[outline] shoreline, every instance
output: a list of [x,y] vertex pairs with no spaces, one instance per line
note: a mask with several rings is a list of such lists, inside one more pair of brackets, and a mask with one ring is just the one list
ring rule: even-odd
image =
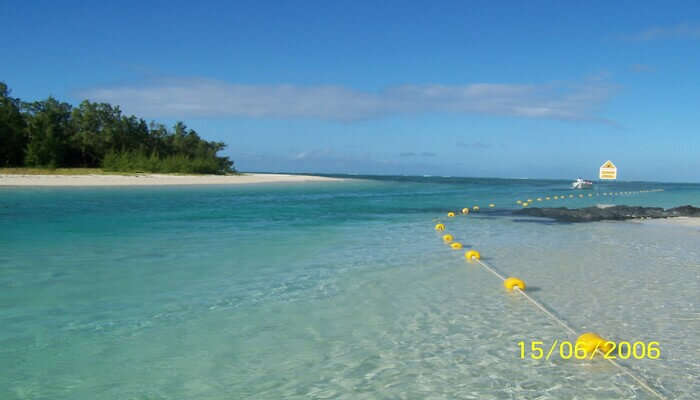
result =
[[639,223],[657,225],[668,225],[690,227],[700,227],[700,217],[695,217],[680,216],[676,217],[672,217],[653,219],[637,219],[632,221]]
[[0,187],[58,187],[63,186],[74,187],[83,186],[87,187],[100,186],[154,186],[177,185],[229,185],[275,183],[335,182],[347,180],[342,178],[335,178],[310,175],[301,175],[254,173],[248,174],[244,173],[240,175],[185,175],[151,174],[117,175],[101,174],[69,175],[40,175],[18,174],[0,174]]

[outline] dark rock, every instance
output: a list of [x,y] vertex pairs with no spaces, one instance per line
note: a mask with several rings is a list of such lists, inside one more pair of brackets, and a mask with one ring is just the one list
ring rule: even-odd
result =
[[665,210],[659,207],[616,206],[602,208],[596,207],[591,207],[576,209],[569,209],[564,207],[558,208],[524,208],[513,212],[516,215],[522,215],[551,218],[558,221],[573,222],[586,222],[606,220],[623,220],[641,218],[663,218],[684,216],[693,217],[700,217],[700,208],[687,205]]
[[695,207],[688,205],[682,206],[669,209],[670,210],[666,210],[672,214],[671,216],[679,216],[696,217],[700,217],[700,208]]

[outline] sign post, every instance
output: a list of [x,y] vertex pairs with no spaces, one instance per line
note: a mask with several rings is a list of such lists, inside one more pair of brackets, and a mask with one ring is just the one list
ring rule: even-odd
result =
[[617,169],[615,165],[609,160],[600,167],[599,176],[600,180],[615,180],[617,177]]

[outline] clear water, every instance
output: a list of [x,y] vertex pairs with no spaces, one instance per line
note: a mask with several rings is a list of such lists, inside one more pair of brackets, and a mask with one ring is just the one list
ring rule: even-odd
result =
[[[628,222],[561,224],[509,215],[517,200],[566,193],[568,182],[442,178],[390,178],[314,184],[129,188],[0,188],[0,399],[508,399],[512,398],[643,399],[651,396],[607,362],[566,360],[554,356],[548,361],[520,359],[518,341],[575,340],[519,296],[504,291],[499,280],[443,244],[433,227],[438,217],[466,248],[477,248],[485,259],[504,273],[525,279],[532,294],[578,331],[594,331],[612,340],[659,341],[662,352],[659,360],[627,360],[622,363],[669,398],[692,399],[700,390],[700,228]],[[661,188],[663,192],[542,202],[574,208],[600,203],[669,206],[700,203],[700,185],[619,183],[597,190],[626,191]],[[448,210],[481,205],[482,213],[451,219],[442,218]]]

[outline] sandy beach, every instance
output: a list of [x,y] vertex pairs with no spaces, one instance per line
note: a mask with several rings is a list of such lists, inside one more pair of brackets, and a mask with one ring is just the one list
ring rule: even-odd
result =
[[28,175],[0,174],[0,186],[129,186],[152,185],[178,185],[219,184],[223,185],[238,184],[283,183],[317,182],[326,181],[340,181],[344,179],[305,175],[267,174],[252,173],[248,174],[226,176],[222,175],[177,175],[155,174],[121,175],[101,175],[96,174],[88,175]]
[[648,219],[638,221],[646,224],[665,225],[677,225],[689,227],[700,227],[700,217],[672,217],[670,218]]

